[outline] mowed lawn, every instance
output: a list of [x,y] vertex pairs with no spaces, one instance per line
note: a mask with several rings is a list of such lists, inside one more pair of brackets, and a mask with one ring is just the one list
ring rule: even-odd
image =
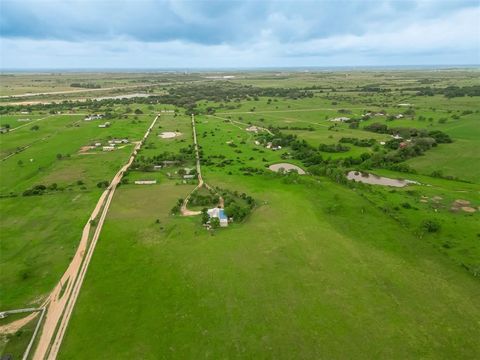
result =
[[299,184],[288,184],[275,176],[249,177],[206,173],[209,184],[246,192],[257,199],[259,206],[244,224],[235,224],[212,235],[201,227],[199,218],[173,217],[167,214],[179,197],[183,197],[192,187],[165,182],[151,187],[122,186],[115,197],[69,326],[59,359],[151,359],[248,358],[252,359],[377,358],[391,359],[422,358],[479,358],[480,317],[478,280],[412,235],[352,190],[329,183],[306,179]]

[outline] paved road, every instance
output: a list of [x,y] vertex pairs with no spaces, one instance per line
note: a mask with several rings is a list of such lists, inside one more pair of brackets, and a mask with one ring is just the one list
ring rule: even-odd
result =
[[[109,186],[102,194],[88,221],[83,230],[81,240],[78,248],[69,266],[59,282],[56,286],[43,305],[47,308],[44,325],[33,358],[35,360],[56,359],[61,344],[90,262],[116,189],[124,174],[132,164],[138,152],[153,128],[159,116],[157,115],[146,132],[142,140],[135,147],[133,152],[128,161],[117,173]],[[90,232],[94,228],[93,236],[89,244],[89,238]],[[96,226],[92,227],[93,220],[98,220]]]

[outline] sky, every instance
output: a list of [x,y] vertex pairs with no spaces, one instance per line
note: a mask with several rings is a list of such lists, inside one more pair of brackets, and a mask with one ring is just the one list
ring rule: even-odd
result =
[[296,0],[222,0],[194,1],[172,0],[0,0],[0,69],[134,69],[221,68],[368,66],[423,65],[480,65],[480,0]]

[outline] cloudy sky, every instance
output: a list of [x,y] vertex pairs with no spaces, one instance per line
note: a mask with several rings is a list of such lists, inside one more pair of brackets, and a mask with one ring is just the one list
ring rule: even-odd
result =
[[211,68],[318,66],[420,65],[480,64],[480,0],[318,0],[314,1],[266,0],[223,1],[143,0],[0,0],[0,65],[1,69],[80,68]]

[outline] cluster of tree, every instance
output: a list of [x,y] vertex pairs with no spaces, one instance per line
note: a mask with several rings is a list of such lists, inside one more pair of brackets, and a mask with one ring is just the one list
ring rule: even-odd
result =
[[350,147],[340,144],[320,144],[318,147],[319,150],[323,152],[334,153],[346,152],[350,150]]
[[259,97],[279,97],[292,99],[296,99],[313,97],[313,92],[307,90],[296,88],[263,88],[226,82],[215,82],[211,83],[181,85],[169,88],[167,93],[163,94],[140,98],[109,99],[97,100],[90,99],[86,101],[64,101],[60,103],[23,105],[4,105],[0,106],[0,114],[23,110],[32,111],[32,110],[47,111],[53,109],[57,111],[66,111],[75,108],[94,111],[107,106],[113,106],[119,104],[127,105],[140,103],[145,104],[159,104],[157,103],[169,104],[185,108],[187,114],[193,113],[198,114],[202,112],[211,114],[215,112],[215,108],[209,106],[205,109],[197,108],[197,102],[204,100],[221,103],[229,103],[233,101],[239,102],[242,100],[259,100]]
[[197,192],[194,192],[191,196],[189,201],[189,205],[190,204],[194,206],[214,206],[218,204],[219,202],[219,196],[213,193],[207,194],[202,195]]
[[361,86],[357,86],[357,91],[364,92],[372,92],[381,93],[390,92],[393,90],[383,88],[379,85],[374,84],[370,84],[359,87]]
[[291,130],[308,131],[313,131],[316,129],[312,126],[305,127],[297,126],[282,126],[280,127],[276,127],[276,129],[281,130]]
[[243,175],[250,176],[251,176],[254,174],[262,174],[266,171],[264,169],[256,168],[248,166],[249,167],[240,167],[239,170],[243,172]]
[[180,153],[175,154],[171,152],[163,152],[157,155],[150,157],[146,157],[142,155],[137,156],[131,166],[132,170],[144,171],[146,172],[154,170],[154,165],[162,165],[166,162],[172,161],[177,165],[181,166],[193,159],[194,149],[192,145],[189,145],[188,147],[180,149]]
[[62,191],[63,189],[64,188],[59,188],[57,184],[56,183],[52,183],[52,184],[47,187],[47,186],[41,184],[33,186],[33,187],[24,191],[22,195],[25,196],[43,195],[47,192],[58,191]]
[[372,124],[365,126],[363,130],[384,134],[395,134],[399,135],[404,138],[414,138],[429,137],[434,138],[437,143],[451,143],[452,141],[449,135],[439,130],[432,130],[412,128],[402,127],[398,127],[390,128],[386,125],[381,123],[372,123]]
[[102,87],[98,84],[92,83],[71,83],[70,86],[73,87],[80,88],[93,89],[97,89]]
[[375,145],[376,141],[375,139],[362,139],[346,137],[342,137],[339,141],[341,143],[347,143],[352,144],[359,147],[370,147],[374,145]]
[[[291,149],[289,156],[302,162],[311,174],[326,176],[339,183],[348,183],[345,174],[346,170],[353,167],[367,169],[375,167],[380,168],[384,168],[404,172],[414,172],[409,166],[401,163],[410,158],[421,155],[426,151],[439,143],[444,143],[451,142],[450,136],[438,130],[430,131],[406,128],[409,136],[411,135],[411,141],[400,147],[401,139],[393,139],[388,142],[383,150],[379,147],[372,153],[364,153],[357,157],[349,157],[333,159],[330,158],[324,159],[320,153],[322,147],[315,147],[309,144],[304,140],[300,140],[294,135],[286,135],[275,129],[274,135],[268,134],[261,134],[258,136],[263,142],[267,141],[276,142]],[[343,142],[354,143],[359,139],[344,138]],[[388,133],[389,129],[381,123],[383,129]],[[374,140],[369,138],[368,143],[374,145]],[[400,130],[399,129],[392,130],[396,132]]]
[[174,215],[176,215],[180,213],[181,207],[183,203],[184,200],[180,198],[177,201],[177,202],[171,210],[171,213]]
[[435,170],[429,175],[432,177],[440,178],[449,180],[453,180],[463,182],[470,182],[450,175],[444,175],[442,170]]
[[252,197],[244,193],[238,193],[237,191],[233,191],[217,188],[217,190],[221,195],[224,200],[224,209],[227,216],[234,219],[234,221],[239,222],[243,221],[252,211],[256,204],[255,199]]
[[471,97],[476,96],[480,96],[480,85],[473,85],[471,86],[461,86],[463,87],[455,86],[450,86],[443,88],[433,88],[429,87],[417,88],[409,89],[412,90],[417,90],[416,96],[432,96],[438,94],[442,94],[448,98],[460,97],[469,96]]

